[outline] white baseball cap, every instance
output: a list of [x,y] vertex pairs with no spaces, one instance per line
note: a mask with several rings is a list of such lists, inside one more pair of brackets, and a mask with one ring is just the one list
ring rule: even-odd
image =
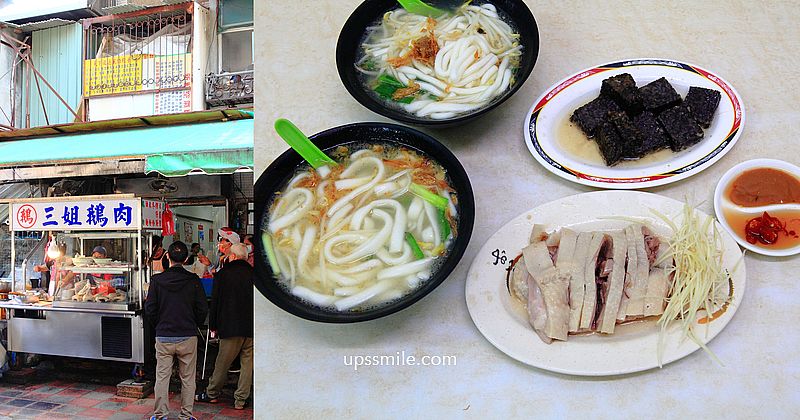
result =
[[230,242],[234,244],[236,243],[240,243],[240,238],[238,234],[229,227],[224,227],[217,230],[220,237],[226,239]]

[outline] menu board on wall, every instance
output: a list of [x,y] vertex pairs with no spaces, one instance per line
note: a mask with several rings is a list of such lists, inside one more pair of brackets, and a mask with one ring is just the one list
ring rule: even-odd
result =
[[140,91],[170,89],[190,89],[192,76],[191,68],[192,62],[192,57],[191,53],[166,55],[136,54],[90,59],[84,60],[84,97]]
[[84,60],[84,96],[121,93],[138,91],[142,90],[143,54],[128,55]]
[[192,106],[191,95],[191,91],[187,89],[183,90],[160,92],[155,94],[154,105],[154,115],[155,115],[190,112]]

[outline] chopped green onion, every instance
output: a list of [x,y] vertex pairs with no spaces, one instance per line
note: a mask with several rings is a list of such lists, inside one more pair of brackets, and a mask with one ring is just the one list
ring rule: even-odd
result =
[[424,258],[424,255],[415,238],[410,232],[406,232],[405,238],[411,249],[414,256],[417,260]]
[[281,271],[279,266],[277,260],[272,244],[272,239],[268,232],[262,232],[262,240],[265,250],[267,254],[268,260],[274,274],[279,275]]
[[380,84],[374,88],[374,91],[380,96],[385,99],[391,100],[393,95],[397,88],[384,84]]
[[385,99],[391,100],[400,103],[408,104],[412,102],[416,99],[416,95],[411,95],[398,99],[394,99],[393,94],[399,89],[408,87],[390,75],[383,74],[376,79],[378,83],[373,90],[380,96]]
[[451,228],[449,223],[446,217],[444,209],[439,209],[438,213],[439,217],[440,229],[442,241],[444,244],[451,233]]
[[443,210],[447,208],[449,203],[446,198],[432,192],[426,188],[420,185],[415,183],[411,183],[409,187],[409,191],[438,208]]
[[377,80],[381,84],[392,86],[398,88],[406,87],[403,83],[393,77],[389,75],[384,74],[384,75],[379,76]]

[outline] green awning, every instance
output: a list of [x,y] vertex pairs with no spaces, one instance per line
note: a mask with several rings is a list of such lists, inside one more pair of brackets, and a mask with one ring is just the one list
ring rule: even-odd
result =
[[145,159],[147,171],[157,171],[161,173],[183,175],[193,171],[199,171],[211,174],[230,173],[245,168],[253,169],[253,157],[254,119],[242,119],[222,122],[212,122],[142,128],[101,132],[95,132],[0,142],[0,168],[32,166],[62,165],[70,163],[82,163],[126,159]]
[[157,172],[167,177],[182,176],[192,173],[203,173],[212,175],[219,174],[229,174],[241,170],[252,170],[253,164],[253,149],[243,149],[218,152],[202,152],[156,155],[148,156],[146,160],[145,173]]

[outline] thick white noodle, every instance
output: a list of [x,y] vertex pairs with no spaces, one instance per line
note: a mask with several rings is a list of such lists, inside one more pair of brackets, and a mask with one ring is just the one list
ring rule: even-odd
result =
[[316,305],[324,307],[329,306],[338,300],[339,298],[335,296],[326,295],[321,293],[316,292],[310,289],[303,286],[294,286],[291,290],[294,295],[306,300]]
[[429,221],[433,231],[434,239],[433,237],[435,246],[439,246],[441,242],[440,231],[438,219],[438,213],[437,209],[433,205],[426,201],[424,203],[425,209],[425,213]]
[[353,251],[340,257],[335,256],[332,250],[334,245],[348,242],[348,238],[351,242],[351,234],[343,234],[335,236],[326,242],[324,246],[325,257],[329,261],[335,264],[349,264],[368,256],[373,255],[388,241],[392,233],[393,221],[392,217],[384,211],[376,208],[372,210],[374,215],[383,220],[384,224],[380,231],[373,236],[360,243]]
[[342,311],[350,309],[363,303],[370,299],[376,295],[384,292],[392,288],[394,282],[391,280],[383,280],[367,288],[360,292],[341,299],[335,302],[334,305],[338,310]]
[[412,274],[416,274],[429,268],[433,261],[433,257],[429,257],[408,263],[387,268],[384,269],[378,272],[377,278],[380,280],[398,277],[403,277]]
[[331,205],[326,215],[330,216],[354,199],[372,188],[383,179],[385,172],[385,167],[381,159],[371,156],[367,156],[352,162],[351,167],[341,174],[343,176],[357,163],[371,163],[375,168],[375,175],[371,181],[351,191]]
[[404,236],[406,229],[407,212],[399,201],[390,199],[378,199],[355,211],[351,219],[350,228],[352,230],[360,229],[366,217],[373,209],[382,208],[390,208],[394,210],[394,223],[392,227],[392,231],[390,241],[389,251],[394,253],[401,252],[404,241]]
[[297,266],[299,272],[303,273],[308,261],[312,248],[314,244],[317,231],[317,228],[314,226],[308,226],[304,232],[303,237],[298,255]]
[[344,274],[353,274],[371,270],[378,267],[382,266],[381,260],[376,259],[371,259],[346,269],[340,271]]
[[408,243],[404,243],[402,253],[396,256],[394,255],[384,248],[380,249],[376,254],[379,260],[383,262],[387,265],[392,266],[406,263],[412,260],[412,253],[410,245]]
[[[293,224],[305,216],[312,207],[313,201],[313,194],[310,190],[303,188],[296,188],[291,190],[279,199],[279,203],[274,214],[271,218],[269,225],[270,232],[274,234],[277,231]],[[278,209],[287,211],[283,214]],[[286,203],[286,205],[281,204]]]

